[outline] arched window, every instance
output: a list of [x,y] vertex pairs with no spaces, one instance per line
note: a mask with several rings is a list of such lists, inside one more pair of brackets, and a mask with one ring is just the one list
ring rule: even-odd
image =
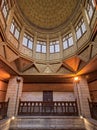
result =
[[46,53],[46,42],[44,41],[37,41],[36,52]]
[[66,49],[73,45],[73,40],[72,33],[71,33],[67,35],[63,38],[63,48]]
[[33,38],[27,34],[25,33],[24,35],[22,44],[28,48],[31,49],[33,48]]
[[19,39],[20,33],[20,28],[16,21],[13,19],[11,24],[10,31],[17,40]]
[[7,19],[8,14],[9,12],[9,8],[8,1],[6,0],[2,0],[1,5],[1,10],[5,19]]
[[86,31],[85,23],[84,22],[83,18],[81,19],[80,20],[76,27],[76,36],[77,40],[83,36],[83,35]]
[[89,20],[90,21],[93,15],[95,9],[95,5],[94,0],[88,0],[86,10]]
[[51,42],[50,43],[50,53],[55,53],[60,52],[60,50],[59,41],[53,41]]

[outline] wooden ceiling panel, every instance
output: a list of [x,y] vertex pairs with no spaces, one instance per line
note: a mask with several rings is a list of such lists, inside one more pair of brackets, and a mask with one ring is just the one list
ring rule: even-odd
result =
[[17,67],[20,72],[24,72],[25,71],[31,67],[33,66],[33,62],[28,60],[21,57],[19,58],[15,61]]
[[5,50],[6,56],[8,62],[12,62],[18,58],[19,56],[10,49],[9,47],[5,46]]
[[73,68],[71,69],[76,72],[78,69],[80,62],[80,58],[76,56],[72,57],[64,61],[65,64],[67,64],[69,69]]

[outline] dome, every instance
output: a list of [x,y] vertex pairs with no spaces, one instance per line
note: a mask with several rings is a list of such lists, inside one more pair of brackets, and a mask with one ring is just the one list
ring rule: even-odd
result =
[[53,29],[58,27],[62,25],[68,21],[74,13],[79,2],[79,0],[60,0],[60,3],[59,0],[17,0],[17,4],[20,10],[20,11],[24,17],[29,23],[38,28],[45,29]]

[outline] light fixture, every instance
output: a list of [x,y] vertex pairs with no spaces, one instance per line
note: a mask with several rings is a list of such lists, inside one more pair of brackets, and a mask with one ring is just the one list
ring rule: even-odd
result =
[[13,115],[11,119],[14,120],[15,118]]
[[21,80],[20,77],[17,77],[16,79],[18,84],[19,83],[20,83]]
[[74,77],[74,80],[77,81],[80,79],[78,77]]
[[80,115],[80,118],[83,119],[83,117],[84,116]]

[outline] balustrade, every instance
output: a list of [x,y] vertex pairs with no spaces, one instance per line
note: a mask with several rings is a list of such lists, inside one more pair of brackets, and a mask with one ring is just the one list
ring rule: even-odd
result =
[[49,116],[47,115],[60,116],[77,116],[78,114],[77,102],[75,101],[60,101],[46,102],[36,101],[38,102],[34,101],[20,101],[19,104],[18,115],[22,115],[26,116],[27,114],[27,116],[36,115],[42,115],[40,116],[44,115],[45,117],[45,115]]

